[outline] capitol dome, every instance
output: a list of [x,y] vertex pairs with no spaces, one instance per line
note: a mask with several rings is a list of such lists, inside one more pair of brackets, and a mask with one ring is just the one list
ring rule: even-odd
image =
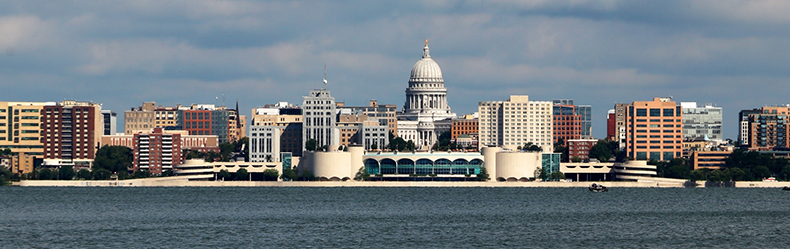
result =
[[409,82],[443,82],[442,72],[439,66],[430,56],[429,52],[429,48],[426,40],[426,45],[424,48],[424,53],[421,59],[415,63],[411,71],[411,74]]

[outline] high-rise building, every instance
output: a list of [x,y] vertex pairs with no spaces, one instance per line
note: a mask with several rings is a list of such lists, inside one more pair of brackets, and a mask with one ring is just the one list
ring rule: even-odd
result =
[[457,117],[452,112],[447,100],[447,91],[441,69],[437,63],[431,58],[428,45],[426,40],[422,58],[415,63],[412,68],[410,77],[406,91],[406,99],[402,112],[398,113],[397,136],[405,140],[413,140],[418,150],[429,150],[438,140],[438,138],[442,133],[451,131],[451,120]]
[[[279,152],[289,152],[295,156],[301,156],[303,151],[302,126],[302,109],[286,102],[280,102],[280,103],[252,109],[252,116],[250,131],[250,143],[252,144],[254,140],[259,139],[262,135],[261,130],[270,130],[264,126],[274,126],[278,127],[279,135]],[[251,144],[250,153],[250,161],[262,158],[257,156],[253,150],[254,149]]]
[[682,156],[682,113],[681,106],[677,104],[669,98],[654,98],[654,101],[636,101],[629,105],[626,114],[626,151],[628,156],[637,160],[670,160],[674,158],[678,158]]
[[626,145],[626,133],[627,135],[626,126],[626,115],[629,108],[632,104],[622,103],[616,103],[615,106],[615,124],[614,128],[615,136],[615,141],[618,141],[620,149],[625,149]]
[[[777,147],[783,149],[790,148],[790,126],[787,124],[790,123],[790,104],[783,106],[765,106],[760,109],[741,111],[741,115],[747,115],[744,121],[748,124],[748,137],[741,145],[747,145],[750,150],[776,150]],[[755,113],[755,110],[759,110],[759,113]]]
[[154,131],[150,133],[134,133],[133,164],[134,170],[146,170],[156,175],[168,170],[173,170],[173,166],[181,164],[183,161],[182,157],[181,134],[177,133],[164,133],[162,128],[154,128]]
[[115,135],[116,131],[117,123],[117,114],[114,112],[110,110],[103,110],[101,111],[103,118],[103,135]]
[[616,114],[614,109],[610,109],[607,113],[607,134],[606,139],[609,141],[617,141],[616,130]]
[[749,143],[750,131],[750,120],[749,116],[753,114],[758,114],[762,113],[762,108],[747,110],[743,110],[739,112],[739,123],[738,144],[741,145],[748,146],[750,142]]
[[317,147],[332,145],[339,145],[338,138],[334,133],[336,126],[336,106],[335,99],[330,95],[330,91],[326,89],[316,89],[310,91],[308,96],[303,96],[303,117],[302,146],[311,139],[315,139]]
[[569,140],[574,139],[580,139],[582,136],[582,116],[577,114],[576,105],[558,104],[556,99],[553,106],[553,120],[554,124],[553,129],[553,143],[563,142],[562,146],[566,146]]
[[376,118],[381,126],[387,126],[389,131],[390,131],[397,135],[397,105],[381,105],[375,100],[370,100],[369,106],[346,106],[344,102],[337,102],[337,109],[347,109],[354,113],[359,113],[366,116],[370,118]]
[[90,102],[64,101],[54,105],[48,105],[43,108],[41,121],[44,147],[44,158],[51,159],[62,159],[66,160],[83,159],[94,159],[96,151],[98,150],[100,139],[104,132],[103,120],[104,118],[101,112],[101,105]]
[[511,95],[507,101],[497,101],[479,102],[478,106],[479,118],[479,146],[502,146],[514,149],[529,142],[542,147],[543,151],[548,152],[553,151],[553,140],[552,136],[553,126],[553,104],[549,101],[530,101],[528,95]]
[[228,143],[230,138],[228,134],[229,132],[228,122],[229,116],[229,111],[224,107],[214,107],[214,105],[193,105],[187,110],[179,110],[177,116],[176,125],[173,129],[188,131],[190,135],[217,135],[220,143]]
[[696,102],[680,102],[683,114],[683,138],[686,140],[692,140],[698,138],[702,138],[712,140],[723,140],[722,133],[722,108],[710,105],[698,106]]
[[28,173],[33,171],[34,165],[34,160],[43,158],[44,152],[44,137],[42,132],[53,127],[46,127],[41,125],[41,118],[44,106],[56,104],[53,102],[0,102],[0,150],[9,149],[14,153],[18,153],[13,162],[10,170],[15,173]]
[[573,106],[573,114],[562,114],[565,115],[576,115],[580,118],[578,122],[579,128],[579,138],[590,139],[592,138],[592,113],[590,105],[574,105],[574,101],[571,99],[556,99],[552,101],[554,105],[565,106]]

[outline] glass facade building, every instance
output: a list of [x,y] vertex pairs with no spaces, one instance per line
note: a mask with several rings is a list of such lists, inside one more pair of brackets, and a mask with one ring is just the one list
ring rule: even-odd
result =
[[709,105],[698,107],[696,102],[681,102],[681,105],[683,113],[683,139],[707,138],[710,140],[722,140],[722,108]]

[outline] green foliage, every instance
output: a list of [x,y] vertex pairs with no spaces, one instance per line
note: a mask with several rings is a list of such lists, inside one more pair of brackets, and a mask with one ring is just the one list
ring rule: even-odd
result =
[[548,179],[547,171],[543,168],[542,167],[538,167],[535,172],[535,175],[540,179],[544,179],[544,180]]
[[165,177],[174,176],[174,171],[171,169],[167,169],[163,171],[160,176]]
[[134,172],[132,176],[134,178],[146,178],[151,177],[151,173],[150,171],[141,169]]
[[478,181],[488,181],[490,178],[488,173],[487,172],[486,167],[481,167],[480,172],[476,177]]
[[[407,147],[407,143],[404,139],[400,137],[396,137],[396,138],[389,140],[390,142],[387,146],[388,149],[393,151],[397,150],[398,151],[406,151]],[[392,134],[392,132],[389,133]]]
[[317,148],[317,142],[316,140],[311,138],[312,139],[307,140],[305,144],[305,150],[310,151],[315,151]]
[[13,155],[12,150],[11,152],[10,148],[5,148],[7,149],[0,150],[0,155],[6,155],[8,156]]
[[97,151],[96,156],[94,161],[93,170],[95,171],[98,169],[105,169],[111,172],[115,172],[128,171],[132,167],[133,157],[132,150],[126,147],[122,146],[104,146]]
[[549,175],[548,178],[549,180],[556,181],[565,179],[565,177],[564,173],[557,171],[559,172],[554,172]]
[[51,180],[55,179],[56,175],[56,174],[52,172],[53,171],[48,168],[44,168],[39,171],[38,178],[40,180]]
[[73,166],[69,165],[65,165],[60,168],[58,172],[58,179],[63,180],[71,180],[74,178],[75,174],[74,169],[73,171]]
[[363,166],[364,167],[360,167],[354,178],[355,181],[369,181],[370,177],[370,175],[367,171],[365,167]]
[[263,171],[264,179],[264,181],[276,181],[279,176],[279,171],[278,171],[275,169],[267,169]]
[[416,150],[416,145],[413,140],[408,140],[406,143],[406,151],[412,151],[412,152]]
[[297,179],[298,177],[296,171],[291,168],[286,168],[283,170],[283,174],[279,177],[285,181],[292,181]]
[[776,176],[780,179],[789,180],[785,175],[790,174],[790,169],[785,171],[786,167],[790,166],[787,159],[783,158],[775,158],[769,154],[763,154],[753,151],[748,151],[737,149],[725,160],[727,169],[739,169],[744,172],[742,180],[749,181],[761,180],[766,177]]
[[[235,142],[236,151],[241,153],[244,155],[246,163],[250,161],[249,156],[249,146],[250,148],[249,141],[249,137],[242,137],[242,138]],[[243,151],[242,149],[243,146]]]
[[92,176],[90,171],[86,169],[80,169],[76,174],[76,175],[78,179],[88,180],[92,179]]
[[221,143],[220,145],[219,143],[220,151],[220,156],[219,160],[214,160],[217,161],[226,162],[230,161],[230,158],[235,150],[236,146],[234,144],[228,143]]
[[437,151],[446,151],[450,149],[451,136],[452,136],[451,132],[447,131],[442,133],[441,133],[438,138],[438,142],[432,147],[432,150]]
[[[239,180],[249,180],[249,174],[247,170],[242,168],[242,169],[237,170],[236,175],[236,179]],[[264,170],[264,174],[266,173]]]
[[527,152],[542,152],[543,149],[539,146],[532,143],[533,142],[529,142],[520,148],[523,148],[521,149]]
[[3,166],[0,166],[0,186],[4,186],[9,183],[7,181],[13,178],[13,174],[12,173],[9,169]]
[[657,171],[658,176],[670,178],[689,179],[691,171],[691,167],[690,167],[685,159],[681,158],[675,158],[669,161],[659,161],[651,160],[648,164],[656,165]]
[[223,169],[222,171],[221,169],[217,176],[218,178],[223,180],[223,181],[230,178],[231,176],[228,170]]
[[582,158],[575,156],[569,160],[574,163],[579,163],[583,161]]
[[598,159],[601,162],[608,162],[611,157],[612,159],[612,152],[609,146],[609,142],[605,140],[600,140],[590,149],[589,153],[589,157]]
[[112,174],[113,173],[106,169],[101,168],[92,171],[92,178],[95,180],[109,180]]
[[312,181],[316,180],[315,176],[308,170],[305,170],[301,171],[297,178],[300,181]]

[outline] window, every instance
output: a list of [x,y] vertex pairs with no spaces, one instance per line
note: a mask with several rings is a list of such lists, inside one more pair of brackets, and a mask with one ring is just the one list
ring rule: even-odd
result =
[[636,110],[636,116],[639,117],[647,116],[647,111],[648,110],[644,109],[641,108]]
[[663,116],[666,117],[673,117],[674,115],[674,109],[670,108],[667,108],[663,110]]
[[650,116],[653,117],[662,115],[660,113],[660,109],[656,108],[651,108],[650,111]]

